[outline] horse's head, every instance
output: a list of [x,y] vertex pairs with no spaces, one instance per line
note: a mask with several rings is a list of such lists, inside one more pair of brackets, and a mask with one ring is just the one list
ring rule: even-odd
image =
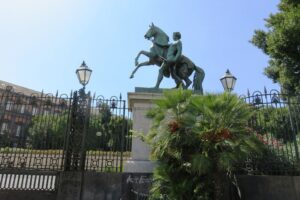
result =
[[167,46],[169,41],[169,38],[166,33],[152,23],[151,24],[148,30],[144,36],[145,38],[149,40],[149,39],[153,38],[153,43],[157,44],[161,46]]
[[144,36],[145,38],[149,40],[150,39],[156,35],[157,31],[157,28],[152,22],[150,26],[149,24],[149,29],[148,30]]

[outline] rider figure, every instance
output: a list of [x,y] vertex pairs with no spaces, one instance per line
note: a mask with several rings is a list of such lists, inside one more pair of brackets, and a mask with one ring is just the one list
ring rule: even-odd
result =
[[182,53],[182,42],[180,41],[181,37],[181,35],[179,32],[175,32],[174,31],[173,36],[174,43],[170,44],[169,49],[168,47],[167,57],[163,62],[159,71],[159,73],[157,81],[155,88],[159,88],[159,86],[163,78],[163,74],[164,75],[168,74],[168,72],[171,72],[171,75],[173,79],[174,79],[176,83],[176,87],[178,87],[182,82],[180,78],[177,74],[176,71],[176,66],[178,63],[181,57]]

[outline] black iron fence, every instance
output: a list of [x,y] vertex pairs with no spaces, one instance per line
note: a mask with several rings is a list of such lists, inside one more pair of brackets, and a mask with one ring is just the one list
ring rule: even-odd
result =
[[[92,95],[81,90],[67,95],[55,95],[39,93],[31,95],[27,95],[15,92],[10,88],[5,89],[0,89],[0,188],[6,188],[15,189],[18,185],[19,189],[34,188],[37,190],[44,188],[43,184],[49,183],[48,190],[53,190],[52,183],[57,183],[57,177],[52,173],[67,170],[91,170],[99,172],[121,172],[123,168],[123,163],[129,156],[131,149],[131,134],[130,130],[132,125],[130,112],[126,107],[126,102],[120,97],[114,97],[107,99],[101,96]],[[21,170],[25,175],[18,174]],[[32,184],[36,178],[37,184]]]
[[[107,99],[101,96],[86,94],[83,90],[66,95],[52,95],[40,93],[31,95],[17,93],[10,89],[0,89],[0,189],[14,189],[55,190],[58,179],[57,172],[65,170],[86,170],[100,172],[121,172],[123,168],[123,163],[129,156],[131,149],[131,135],[130,130],[132,126],[131,113],[126,107],[126,103],[121,96]],[[249,127],[254,131],[256,136],[269,148],[264,158],[250,158],[243,167],[245,173],[258,174],[299,174],[300,152],[300,96],[283,94],[276,90],[257,92],[240,97],[253,108],[255,113],[249,123]]]
[[128,158],[131,150],[131,140],[132,136],[130,131],[132,124],[130,113],[126,107],[126,102],[121,97],[117,98],[116,96],[106,99],[102,96],[92,98],[91,103],[91,108],[89,112],[89,123],[86,138],[86,149],[85,170],[104,171],[113,171],[118,172],[122,171],[123,163],[124,158]]
[[67,123],[69,119],[70,105],[72,99],[67,97],[66,95],[60,96],[56,95],[36,94],[29,96],[8,90],[3,90],[0,94],[0,169],[26,169],[30,170],[34,169],[41,170],[49,170],[51,171],[62,170],[63,160],[64,140],[64,136],[67,131]]
[[245,96],[240,97],[254,109],[254,114],[249,123],[249,127],[253,130],[257,137],[267,146],[268,150],[262,158],[252,158],[247,161],[245,168],[247,173],[256,174],[270,174],[274,175],[287,174],[299,174],[300,164],[299,152],[300,144],[300,95],[289,95],[281,93],[276,90],[271,90],[269,93],[265,88],[264,92],[257,91],[251,94],[249,93]]

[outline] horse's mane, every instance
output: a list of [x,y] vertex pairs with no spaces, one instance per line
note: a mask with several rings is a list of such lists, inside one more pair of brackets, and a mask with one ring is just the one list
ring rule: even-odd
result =
[[161,46],[168,46],[169,44],[169,38],[168,36],[163,30],[156,26],[154,26],[157,30],[159,33],[155,39],[155,43],[156,43]]

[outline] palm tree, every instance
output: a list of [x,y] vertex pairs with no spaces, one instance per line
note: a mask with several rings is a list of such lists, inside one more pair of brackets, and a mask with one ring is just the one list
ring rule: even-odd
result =
[[224,183],[226,175],[232,178],[233,172],[237,163],[244,161],[251,154],[259,154],[263,147],[262,143],[247,129],[247,124],[252,114],[251,110],[248,105],[234,95],[228,93],[220,94],[192,95],[190,91],[179,90],[166,92],[163,99],[156,101],[157,107],[149,112],[148,116],[153,119],[153,126],[146,139],[152,147],[152,155],[154,159],[158,160],[159,165],[154,174],[154,183],[151,192],[153,198],[168,199],[210,199],[221,200],[224,190]]

